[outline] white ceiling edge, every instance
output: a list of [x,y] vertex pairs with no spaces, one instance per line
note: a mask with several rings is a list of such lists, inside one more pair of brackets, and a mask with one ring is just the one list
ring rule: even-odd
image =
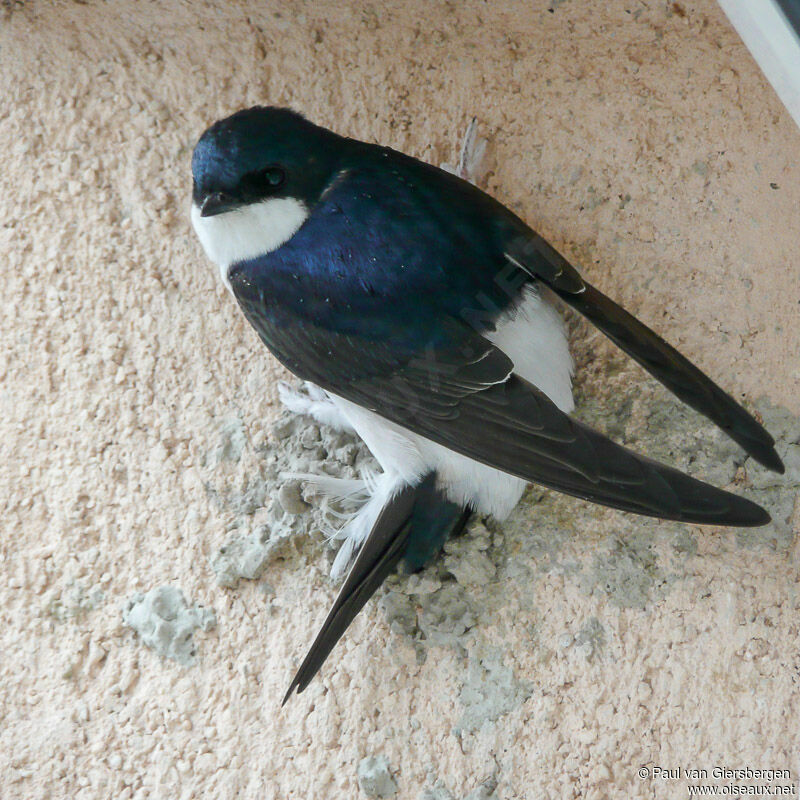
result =
[[800,39],[774,0],[718,0],[720,5],[796,123],[800,128]]

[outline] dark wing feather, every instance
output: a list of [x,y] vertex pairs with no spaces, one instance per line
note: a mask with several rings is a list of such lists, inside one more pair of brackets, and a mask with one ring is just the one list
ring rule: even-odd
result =
[[710,419],[757,461],[768,468],[782,474],[784,467],[774,448],[774,438],[740,405],[687,359],[650,329],[588,283],[585,292],[575,295],[558,291],[559,296],[589,319],[614,342],[685,403]]
[[681,400],[711,420],[757,461],[768,468],[782,474],[784,467],[774,448],[775,440],[748,412],[686,358],[653,331],[591,285],[580,279],[577,273],[559,253],[531,230],[527,236],[516,237],[508,244],[507,255],[512,262],[551,287],[560,298],[583,315]]
[[[457,404],[457,413],[447,418],[429,416],[417,409],[409,408],[405,414],[395,405],[389,418],[439,443],[481,462],[526,479],[584,499],[635,513],[696,523],[747,526],[764,524],[770,520],[768,514],[750,501],[708,485],[617,445],[608,438],[564,414],[540,390],[513,375],[508,381],[465,396]],[[421,394],[427,390],[424,385],[416,384]]]

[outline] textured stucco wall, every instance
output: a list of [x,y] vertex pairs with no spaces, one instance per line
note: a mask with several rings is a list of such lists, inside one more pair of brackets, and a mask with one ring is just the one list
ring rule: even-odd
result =
[[[0,4],[0,280],[3,302],[0,333],[0,798],[357,797],[359,761],[368,756],[386,757],[401,798],[487,796],[506,797],[683,797],[683,787],[638,778],[641,765],[788,768],[800,774],[797,525],[786,521],[797,493],[800,396],[800,135],[715,3],[641,0],[463,3],[34,2]],[[369,605],[309,691],[280,710],[278,701],[336,589],[325,577],[331,556],[319,535],[292,537],[257,580],[223,588],[210,562],[230,536],[266,524],[257,489],[275,457],[276,379],[283,375],[249,330],[192,236],[187,218],[190,149],[206,123],[255,101],[291,105],[343,133],[384,143],[436,163],[451,159],[470,116],[477,115],[494,161],[487,188],[545,234],[597,284],[657,329],[780,431],[794,468],[775,488],[692,415],[685,415],[599,336],[573,322],[582,414],[635,446],[781,507],[781,525],[759,534],[661,525],[536,491],[505,529],[478,530],[448,553],[448,566]],[[122,621],[131,595],[169,584],[216,614],[216,629],[195,633],[196,663],[188,668],[149,651]]]

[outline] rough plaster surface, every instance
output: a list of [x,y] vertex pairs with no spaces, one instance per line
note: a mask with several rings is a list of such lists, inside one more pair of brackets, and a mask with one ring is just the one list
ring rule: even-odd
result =
[[[362,797],[358,766],[368,757],[387,764],[399,798],[676,797],[683,785],[639,779],[641,765],[800,768],[798,594],[796,414],[800,413],[800,272],[797,260],[800,135],[714,3],[653,1],[442,3],[75,3],[42,1],[0,5],[0,142],[0,242],[3,303],[0,361],[0,796],[4,798]],[[249,581],[221,580],[219,552],[231,538],[280,528],[270,470],[282,444],[272,434],[280,369],[264,353],[192,237],[187,218],[190,147],[206,123],[241,106],[263,101],[292,105],[341,132],[385,143],[436,163],[453,160],[468,119],[475,114],[491,148],[486,185],[571,256],[589,278],[660,331],[770,423],[792,465],[783,480],[752,467],[697,417],[680,409],[598,335],[573,320],[580,413],[632,445],[760,498],[776,513],[773,527],[745,533],[645,521],[534,489],[505,527],[478,522],[424,575],[395,583],[360,616],[315,684],[280,710],[282,692],[337,589],[327,577],[332,550],[319,533],[281,537]],[[129,597],[167,584],[217,614],[217,628],[200,634],[195,666],[186,668],[138,644],[119,611]],[[296,492],[285,490],[282,500],[309,516]]]

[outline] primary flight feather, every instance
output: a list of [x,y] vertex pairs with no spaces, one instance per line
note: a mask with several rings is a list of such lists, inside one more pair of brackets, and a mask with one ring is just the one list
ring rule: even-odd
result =
[[287,404],[332,424],[353,429],[366,443],[383,469],[361,511],[347,524],[345,544],[334,566],[338,573],[351,566],[342,590],[284,699],[306,687],[344,631],[382,581],[400,564],[414,571],[436,556],[445,540],[463,527],[473,510],[503,519],[519,501],[527,480],[619,510],[701,524],[755,526],[770,521],[767,512],[750,501],[704,483],[629,450],[570,417],[572,364],[561,319],[550,298],[554,295],[585,316],[679,398],[709,418],[764,467],[783,472],[771,435],[724,391],[660,337],[588,283],[556,250],[508,209],[465,180],[393,150],[339,136],[287,109],[255,106],[217,122],[202,135],[194,151],[192,221],[202,245],[265,345],[289,370],[313,387],[310,399],[287,393]]

